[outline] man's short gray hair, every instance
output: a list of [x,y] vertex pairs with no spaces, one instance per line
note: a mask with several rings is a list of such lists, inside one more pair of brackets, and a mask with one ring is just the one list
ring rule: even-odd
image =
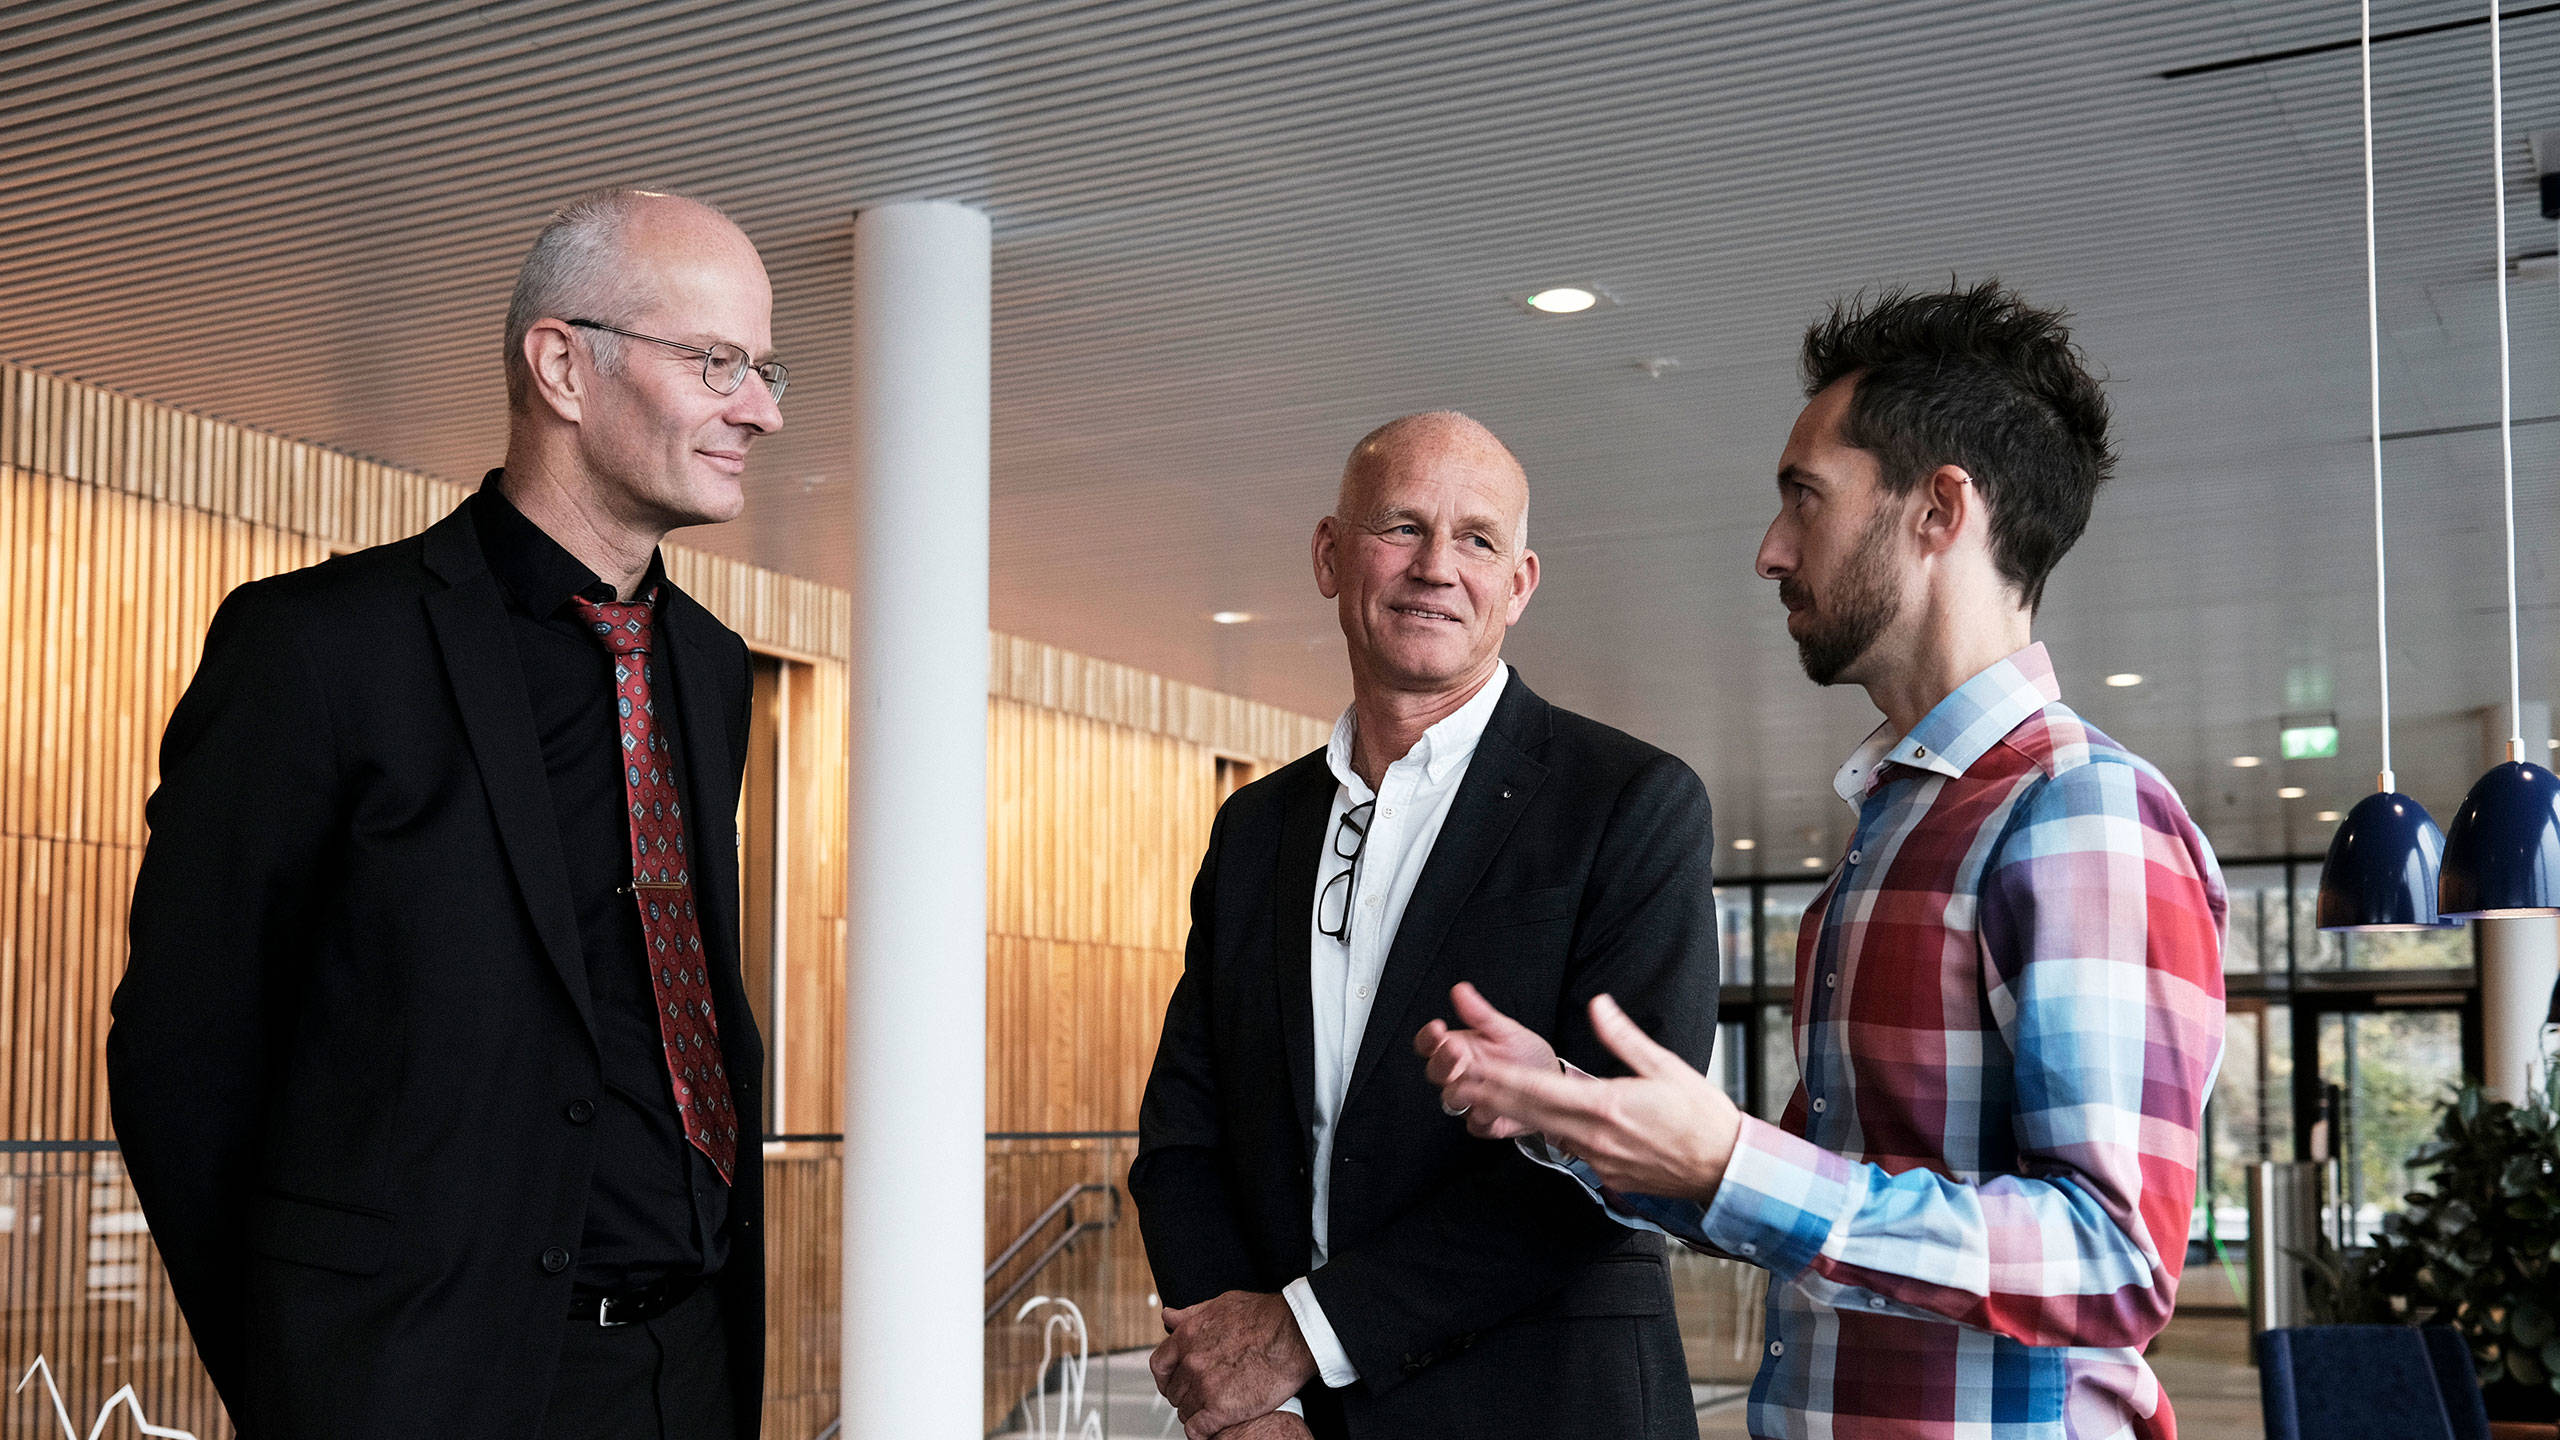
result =
[[[608,188],[581,195],[556,210],[539,231],[518,273],[507,317],[505,337],[505,373],[511,409],[525,409],[532,400],[532,377],[522,342],[534,324],[546,318],[591,319],[614,325],[626,325],[647,297],[639,294],[625,260],[624,229],[646,201],[677,198],[721,216],[719,208],[694,197],[626,188]],[[598,366],[609,373],[619,369],[625,344],[619,336],[592,330],[585,332]]]

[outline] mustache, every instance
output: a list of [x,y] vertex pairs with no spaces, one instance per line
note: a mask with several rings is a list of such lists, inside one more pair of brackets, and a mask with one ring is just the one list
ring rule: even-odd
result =
[[1808,608],[1812,603],[1812,597],[1808,588],[1792,576],[1779,581],[1778,595],[1782,604],[1792,608]]

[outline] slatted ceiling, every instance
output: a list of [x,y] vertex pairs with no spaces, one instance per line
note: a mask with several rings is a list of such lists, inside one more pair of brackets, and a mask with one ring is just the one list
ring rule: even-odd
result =
[[[1470,4],[498,4],[457,11],[290,2],[17,6],[0,25],[0,78],[18,80],[0,196],[0,353],[466,482],[502,448],[495,337],[514,260],[544,208],[585,185],[636,179],[714,194],[763,241],[777,287],[777,341],[797,372],[788,428],[759,447],[749,519],[683,541],[832,583],[848,563],[849,213],[868,197],[935,194],[986,204],[997,220],[995,621],[1009,632],[1322,716],[1341,703],[1339,637],[1305,577],[1304,540],[1349,440],[1394,412],[1454,403],[1491,422],[1531,464],[1549,582],[1512,649],[1542,691],[1677,748],[1706,774],[1729,833],[1839,830],[1827,776],[1867,718],[1859,699],[1805,686],[1750,554],[1768,510],[1767,471],[1795,408],[1794,340],[1826,297],[1871,282],[1997,273],[2080,312],[2083,342],[2114,376],[2127,464],[2091,538],[2056,577],[2045,621],[2076,698],[2195,794],[2226,789],[2228,754],[2269,750],[2288,670],[2331,676],[2349,753],[2238,793],[2212,823],[2226,850],[2319,841],[2272,799],[2276,783],[2309,784],[2304,814],[2360,792],[2374,725],[2356,440],[2364,426],[2353,52],[2164,82],[2160,70],[2353,35],[2345,0],[2104,5]],[[2487,418],[2486,32],[2477,28],[2387,45],[2375,57],[2391,427]],[[2397,694],[2420,726],[2500,698],[2495,500],[2467,449],[2394,450],[2395,511],[2409,506]],[[2560,16],[2508,27],[2513,243],[2547,250],[2523,147],[2560,79]],[[2518,412],[2560,411],[2560,300],[2546,288],[2517,298]],[[1621,307],[1563,321],[1523,314],[1505,298],[1568,277],[1609,284]],[[2423,799],[2450,808],[2477,760],[2469,745],[2402,761]],[[2548,546],[2553,469],[2519,470],[2528,545]],[[2381,0],[2380,30],[2470,15],[2471,0]],[[2554,637],[2528,631],[2528,685],[2549,691]],[[2095,697],[2074,680],[2126,668],[2156,683]],[[1204,622],[1226,607],[1262,616],[1238,638]],[[2529,604],[2560,598],[2553,576],[2528,567]],[[1658,381],[1633,368],[1651,355],[1684,361]]]

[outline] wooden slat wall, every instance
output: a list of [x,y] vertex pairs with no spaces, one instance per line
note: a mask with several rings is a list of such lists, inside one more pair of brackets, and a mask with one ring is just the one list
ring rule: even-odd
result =
[[[17,1140],[109,1137],[102,1057],[109,998],[123,967],[126,914],[161,729],[196,665],[212,611],[237,584],[415,533],[451,511],[468,488],[17,367],[0,366],[0,885],[0,1135]],[[990,635],[989,1129],[1003,1131],[1131,1128],[1166,996],[1179,969],[1189,886],[1217,799],[1215,761],[1223,754],[1266,768],[1322,744],[1325,723],[1015,637]],[[841,1128],[847,667],[852,611],[845,591],[669,546],[670,575],[758,647],[787,658],[786,841],[779,1130],[807,1133]],[[772,1414],[781,1434],[815,1433],[803,1420],[833,1414],[834,1158],[795,1147],[775,1176]],[[92,1386],[118,1364],[173,1366],[160,1393],[184,1397],[186,1424],[211,1440],[199,1373],[156,1269],[146,1270],[150,1304],[91,1310],[65,1388]],[[1124,1223],[1101,1247],[1085,1245],[1045,1286],[1102,1285],[1086,1304],[1098,1347],[1147,1341],[1146,1276],[1135,1225]],[[22,1243],[37,1187],[64,1180],[0,1176],[0,1227],[12,1344],[28,1336],[19,1302],[41,1293],[52,1307],[79,1289],[70,1256]],[[1054,1195],[1034,1191],[1073,1172],[1118,1184],[1128,1147],[1067,1141],[1058,1156],[990,1168],[989,1254]],[[1000,1413],[1011,1367],[991,1379],[990,1416]],[[997,1335],[991,1356],[1020,1348]]]

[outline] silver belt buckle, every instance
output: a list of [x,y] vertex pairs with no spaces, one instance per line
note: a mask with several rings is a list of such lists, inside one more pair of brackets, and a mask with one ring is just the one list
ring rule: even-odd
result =
[[612,1296],[601,1296],[598,1301],[597,1325],[602,1328],[616,1328],[626,1326],[633,1322],[625,1320],[613,1320],[609,1314]]

